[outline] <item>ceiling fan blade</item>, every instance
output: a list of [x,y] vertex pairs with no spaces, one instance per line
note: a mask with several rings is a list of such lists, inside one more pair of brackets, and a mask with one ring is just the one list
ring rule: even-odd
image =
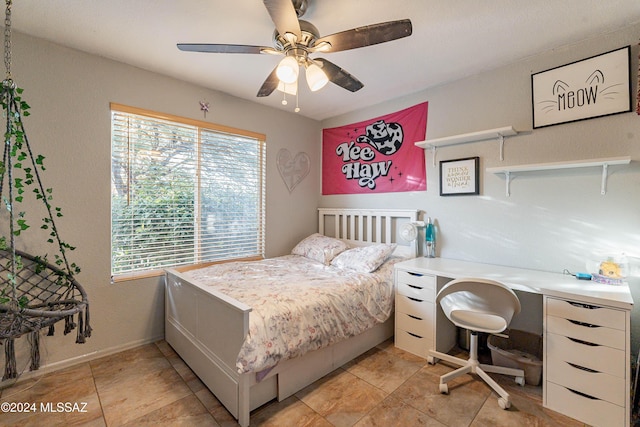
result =
[[359,27],[330,35],[318,39],[313,45],[317,46],[325,41],[332,45],[323,52],[336,52],[373,45],[390,41],[409,36],[412,34],[412,25],[409,19],[403,20],[391,21]]
[[229,53],[252,54],[260,54],[267,50],[274,50],[270,47],[245,45],[225,44],[209,44],[187,43],[180,43],[176,45],[180,51],[214,53]]
[[291,0],[262,0],[271,18],[274,23],[279,34],[283,36],[288,32],[294,34],[297,38],[297,40],[301,40],[301,33],[300,26],[295,9]]
[[278,86],[279,80],[276,74],[277,66],[269,75],[266,79],[257,93],[257,97],[265,97],[270,95]]
[[339,86],[352,92],[355,92],[361,89],[364,85],[356,78],[348,72],[335,64],[323,58],[314,58],[314,61],[319,63],[330,81]]

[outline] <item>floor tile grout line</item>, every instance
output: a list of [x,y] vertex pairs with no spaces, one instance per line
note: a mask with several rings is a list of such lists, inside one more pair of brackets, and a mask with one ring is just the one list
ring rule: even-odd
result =
[[104,410],[104,409],[96,381],[95,376],[94,369],[92,365],[91,361],[89,361],[89,367],[91,374],[97,398],[100,406],[101,416],[102,420],[103,420],[106,427],[110,427],[109,426],[105,417]]

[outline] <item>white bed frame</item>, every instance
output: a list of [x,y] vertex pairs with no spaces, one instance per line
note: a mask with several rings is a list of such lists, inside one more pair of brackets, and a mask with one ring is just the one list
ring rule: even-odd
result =
[[[237,356],[248,332],[251,307],[199,283],[191,281],[178,271],[171,269],[166,271],[165,332],[166,340],[243,427],[249,426],[250,411],[275,398],[283,400],[393,335],[393,314],[387,321],[359,335],[332,345],[280,363],[261,381],[257,383],[255,373],[238,374],[235,366]],[[401,224],[418,220],[419,210],[320,209],[319,210],[319,233],[346,240],[352,246],[397,242],[400,252],[416,256],[416,241],[408,245],[396,239]]]

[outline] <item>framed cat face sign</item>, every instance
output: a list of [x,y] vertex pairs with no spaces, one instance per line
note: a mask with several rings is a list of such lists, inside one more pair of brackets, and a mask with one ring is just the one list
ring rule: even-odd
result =
[[562,66],[536,73],[531,75],[532,94],[533,128],[537,128],[631,111],[630,56],[630,46],[622,48]]

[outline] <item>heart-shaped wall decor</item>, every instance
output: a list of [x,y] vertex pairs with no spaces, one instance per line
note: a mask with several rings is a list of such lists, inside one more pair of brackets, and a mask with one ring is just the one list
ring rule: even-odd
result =
[[308,154],[304,152],[299,152],[293,157],[289,150],[283,148],[278,151],[277,156],[277,168],[285,184],[290,192],[310,173],[310,159]]

